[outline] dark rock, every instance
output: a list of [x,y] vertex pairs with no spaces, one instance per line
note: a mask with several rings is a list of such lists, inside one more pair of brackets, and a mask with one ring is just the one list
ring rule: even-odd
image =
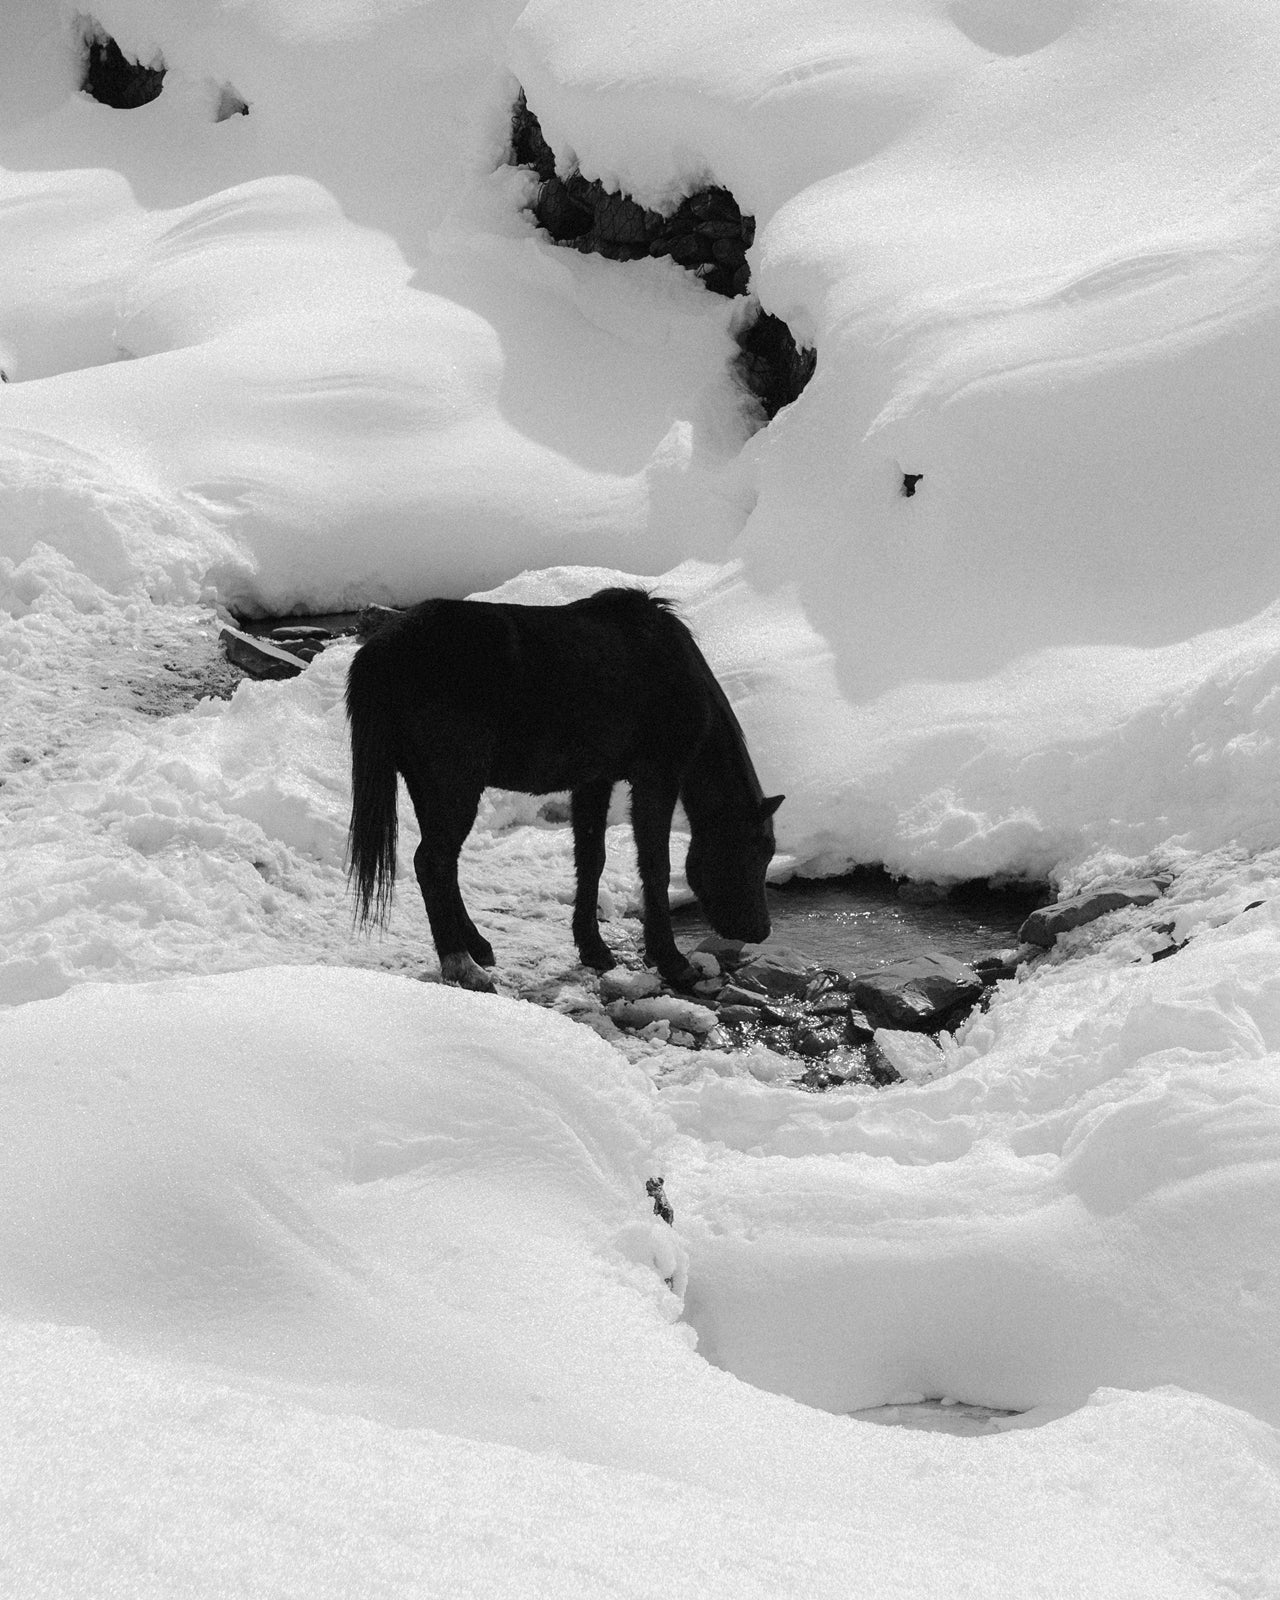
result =
[[799,348],[787,324],[772,314],[761,312],[737,334],[741,354],[734,365],[739,379],[760,404],[767,418],[771,420],[784,407],[796,399],[810,380],[816,367],[816,352],[811,348]]
[[819,1058],[829,1055],[845,1042],[843,1031],[829,1028],[817,1028],[801,1024],[793,1030],[792,1045],[794,1052],[804,1057]]
[[538,119],[529,111],[523,89],[518,92],[512,115],[511,136],[511,164],[532,168],[544,180],[551,178],[556,170],[554,154],[543,137]]
[[971,960],[970,964],[975,972],[987,983],[994,983],[1004,978],[1013,977],[1021,961],[1025,959],[1020,949],[1002,949],[982,953]]
[[928,954],[895,963],[876,973],[857,979],[853,994],[858,1005],[877,1026],[926,1032],[944,1026],[977,1002],[985,986],[973,969],[950,957],[939,954]]
[[158,57],[147,67],[125,57],[116,42],[99,29],[93,27],[85,36],[85,65],[80,87],[83,91],[102,104],[118,109],[136,109],[156,99],[161,92],[166,69],[163,60]]
[[1160,898],[1162,891],[1153,880],[1136,880],[1128,883],[1119,883],[1078,895],[1032,912],[1020,929],[1019,936],[1024,942],[1044,948],[1049,948],[1060,934],[1088,923],[1112,911],[1131,906],[1145,906]]
[[719,1004],[717,1011],[719,1022],[724,1024],[757,1025],[767,1019],[766,1012],[752,1006],[737,1003]]
[[553,176],[541,185],[533,209],[536,219],[554,241],[561,243],[575,241],[590,230],[594,221],[594,213],[589,205],[574,198],[565,182]]
[[914,497],[917,485],[922,479],[923,474],[913,473],[904,473],[902,477],[901,490],[901,496],[908,498]]
[[731,972],[740,967],[753,951],[755,947],[749,947],[741,941],[724,938],[715,934],[709,934],[701,940],[695,948],[695,952],[708,953],[716,957],[723,971]]
[[873,1037],[875,1028],[867,1014],[859,1009],[851,1009],[846,1017],[845,1028],[846,1041],[851,1044],[863,1044]]
[[296,654],[228,626],[223,626],[219,635],[228,660],[252,677],[260,679],[282,679],[299,675],[305,664]]
[[852,1007],[849,994],[835,991],[812,997],[806,995],[806,1008],[813,1016],[826,1018],[846,1016]]
[[800,997],[805,995],[812,979],[812,967],[802,954],[789,948],[780,947],[773,950],[759,952],[737,970],[736,981],[741,986],[757,989],[772,997]]
[[319,626],[301,624],[297,625],[285,625],[273,628],[269,631],[268,638],[280,642],[297,641],[312,641],[324,644],[331,640],[333,636],[330,630]]
[[652,1200],[654,1212],[658,1217],[669,1225],[674,1225],[674,1212],[665,1194],[663,1177],[658,1177],[646,1180],[646,1192]]

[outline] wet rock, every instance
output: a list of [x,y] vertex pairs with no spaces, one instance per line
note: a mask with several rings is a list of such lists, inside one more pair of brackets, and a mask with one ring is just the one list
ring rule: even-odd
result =
[[854,1008],[848,1012],[845,1022],[845,1033],[847,1041],[852,1044],[861,1044],[871,1040],[876,1030],[870,1019],[862,1010]]
[[792,1050],[801,1057],[818,1058],[829,1056],[845,1042],[843,1029],[823,1028],[801,1024],[792,1030]]
[[969,967],[949,956],[932,953],[896,963],[857,980],[853,993],[858,1006],[876,1026],[924,1032],[932,1031],[951,1021],[977,1001],[985,988],[982,979]]
[[763,1011],[753,1006],[742,1004],[731,1003],[719,1005],[717,1013],[721,1024],[757,1025],[763,1020],[769,1020]]
[[1031,913],[1019,931],[1019,938],[1026,943],[1043,948],[1049,948],[1060,934],[1088,923],[1112,911],[1132,906],[1145,906],[1160,898],[1163,891],[1155,881],[1148,879],[1114,884],[1071,897]]
[[811,997],[807,994],[805,998],[806,1008],[811,1015],[821,1018],[844,1017],[851,1011],[851,999],[847,993],[833,991],[828,993],[820,993],[815,997]]
[[227,659],[248,675],[258,679],[284,679],[299,675],[306,664],[297,654],[229,626],[223,626],[219,634]]
[[715,934],[710,934],[701,940],[692,954],[708,953],[715,957],[722,971],[733,972],[749,958],[754,949],[738,940],[727,939]]
[[811,978],[805,997],[808,1002],[815,1003],[821,1000],[843,1001],[846,1005],[850,1003],[850,995],[855,978],[853,974],[831,969],[819,969]]
[[725,1007],[739,1008],[752,1011],[757,1022],[762,1019],[777,1023],[792,1024],[804,1014],[798,1008],[782,1006],[758,991],[746,989],[733,984],[725,984],[720,991],[719,998],[722,1014]]
[[798,998],[805,996],[812,980],[813,972],[812,966],[800,952],[783,946],[757,955],[737,969],[735,976],[737,984],[744,988],[754,988],[773,998],[788,996]]
[[302,641],[312,642],[322,645],[331,641],[333,637],[331,630],[320,626],[304,624],[290,624],[271,628],[267,637],[277,642]]
[[870,1049],[879,1065],[892,1069],[897,1078],[914,1083],[928,1082],[942,1071],[945,1058],[939,1046],[927,1035],[903,1030],[877,1029]]
[[984,982],[989,984],[1014,975],[1018,967],[1027,957],[1022,952],[1029,949],[1038,952],[1039,947],[1019,946],[1021,947],[984,952],[972,959],[970,963],[973,969]]

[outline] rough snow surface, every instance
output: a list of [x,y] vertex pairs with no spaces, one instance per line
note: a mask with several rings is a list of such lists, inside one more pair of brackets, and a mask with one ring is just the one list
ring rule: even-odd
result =
[[[35,1593],[54,1570],[91,1572],[94,1592],[214,1594],[235,1580],[263,1594],[348,1594],[354,1580],[387,1593],[507,1593],[846,1594],[850,1561],[876,1594],[952,1593],[957,1569],[982,1575],[973,1591],[1208,1596],[1229,1572],[1242,1594],[1273,1585],[1280,1523],[1280,1464],[1273,1430],[1237,1410],[1181,1392],[1101,1393],[1080,1411],[986,1441],[878,1428],[809,1410],[721,1372],[698,1353],[664,1277],[684,1288],[684,1248],[715,1291],[717,1265],[699,1266],[704,1231],[730,1236],[769,1206],[752,1283],[771,1304],[752,1313],[786,1319],[793,1378],[877,1366],[849,1325],[839,1350],[796,1345],[812,1306],[796,1296],[795,1267],[837,1266],[855,1229],[847,1214],[836,1228],[802,1162],[788,1160],[790,1203],[780,1208],[773,1162],[709,1156],[727,1169],[711,1205],[681,1176],[685,1226],[670,1230],[651,1215],[643,1178],[681,1145],[644,1074],[570,1021],[517,1004],[364,972],[279,969],[77,991],[2,1015],[8,1153],[1,1246],[10,1492],[28,1507],[5,1553],[18,1592]],[[896,1369],[858,1393],[908,1401],[924,1344],[955,1318],[955,1280],[937,1273],[880,1308],[879,1336],[898,1350]],[[986,1289],[1010,1327],[984,1359],[1011,1354],[1040,1282],[1017,1278],[1015,1299],[998,1293],[1002,1253],[988,1250]],[[784,1267],[778,1230],[808,1209],[802,1250]],[[931,1207],[921,1195],[896,1225],[919,1230]],[[1004,1233],[988,1206],[964,1231]],[[957,1380],[967,1339],[951,1325]]]

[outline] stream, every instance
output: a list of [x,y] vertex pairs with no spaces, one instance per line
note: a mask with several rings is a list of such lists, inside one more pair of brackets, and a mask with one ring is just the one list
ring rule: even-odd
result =
[[[865,869],[841,878],[795,879],[767,889],[772,923],[771,944],[795,948],[815,966],[860,973],[933,950],[968,962],[981,953],[1017,945],[1017,931],[1032,909],[1050,898],[1046,889],[992,890],[981,884],[961,884],[934,904],[901,897],[894,879],[882,871]],[[712,931],[697,906],[685,906],[672,913],[678,942],[687,948]],[[922,892],[908,885],[908,894]]]

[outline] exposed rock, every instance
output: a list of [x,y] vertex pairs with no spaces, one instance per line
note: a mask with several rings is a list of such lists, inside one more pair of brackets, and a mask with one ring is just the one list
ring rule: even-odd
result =
[[[533,171],[540,180],[531,208],[535,220],[557,244],[623,261],[665,256],[696,275],[709,291],[731,298],[747,295],[751,283],[746,254],[755,237],[755,218],[743,215],[732,192],[714,184],[685,198],[669,216],[649,209],[623,193],[606,189],[598,180],[587,180],[579,171],[557,174],[555,158],[521,89],[512,112],[510,160]],[[782,319],[758,309],[738,327],[739,354],[733,366],[739,380],[769,420],[800,394],[816,368],[816,351],[799,347]]]
[[754,952],[755,947],[748,946],[739,940],[728,939],[715,934],[709,934],[700,941],[693,953],[709,953],[716,958],[722,971],[732,972],[742,965]]
[[759,401],[766,418],[771,420],[784,407],[796,399],[806,386],[816,369],[816,352],[812,347],[798,347],[788,326],[776,316],[762,311],[737,333],[740,352],[734,363],[737,376],[747,390]]
[[665,1194],[663,1177],[658,1177],[646,1180],[646,1192],[652,1200],[654,1212],[658,1217],[669,1225],[674,1225],[674,1212]]
[[853,988],[856,1002],[876,1026],[927,1032],[945,1025],[976,1002],[985,988],[981,978],[969,967],[949,956],[931,953],[899,962],[857,980]]
[[737,984],[744,988],[754,988],[772,997],[804,997],[813,979],[813,967],[800,952],[785,946],[761,952],[739,968],[735,975]]
[[268,637],[276,642],[286,643],[290,641],[309,641],[323,644],[331,641],[333,637],[331,630],[320,626],[305,624],[287,624],[269,629]]
[[1145,906],[1160,898],[1163,891],[1156,881],[1148,879],[1114,884],[1078,895],[1032,912],[1019,931],[1019,938],[1026,943],[1044,948],[1051,946],[1060,934],[1088,923],[1112,911],[1131,906]]
[[927,1082],[938,1075],[946,1058],[939,1046],[927,1035],[916,1032],[880,1028],[876,1030],[870,1049],[880,1064],[891,1068],[898,1078],[915,1083]]
[[864,1011],[854,1008],[849,1011],[845,1020],[846,1039],[852,1044],[860,1044],[870,1040],[873,1036],[875,1029],[870,1019]]
[[162,58],[157,57],[148,65],[126,58],[115,41],[96,25],[90,24],[85,35],[85,63],[80,88],[100,103],[116,109],[136,109],[156,99],[161,92],[166,69]]
[[229,626],[223,626],[219,633],[227,658],[247,674],[257,679],[284,679],[299,675],[306,663],[296,654]]
[[1025,946],[985,952],[973,958],[970,963],[974,971],[988,984],[1013,976],[1021,962],[1027,959],[1026,951],[1039,953],[1039,947]]

